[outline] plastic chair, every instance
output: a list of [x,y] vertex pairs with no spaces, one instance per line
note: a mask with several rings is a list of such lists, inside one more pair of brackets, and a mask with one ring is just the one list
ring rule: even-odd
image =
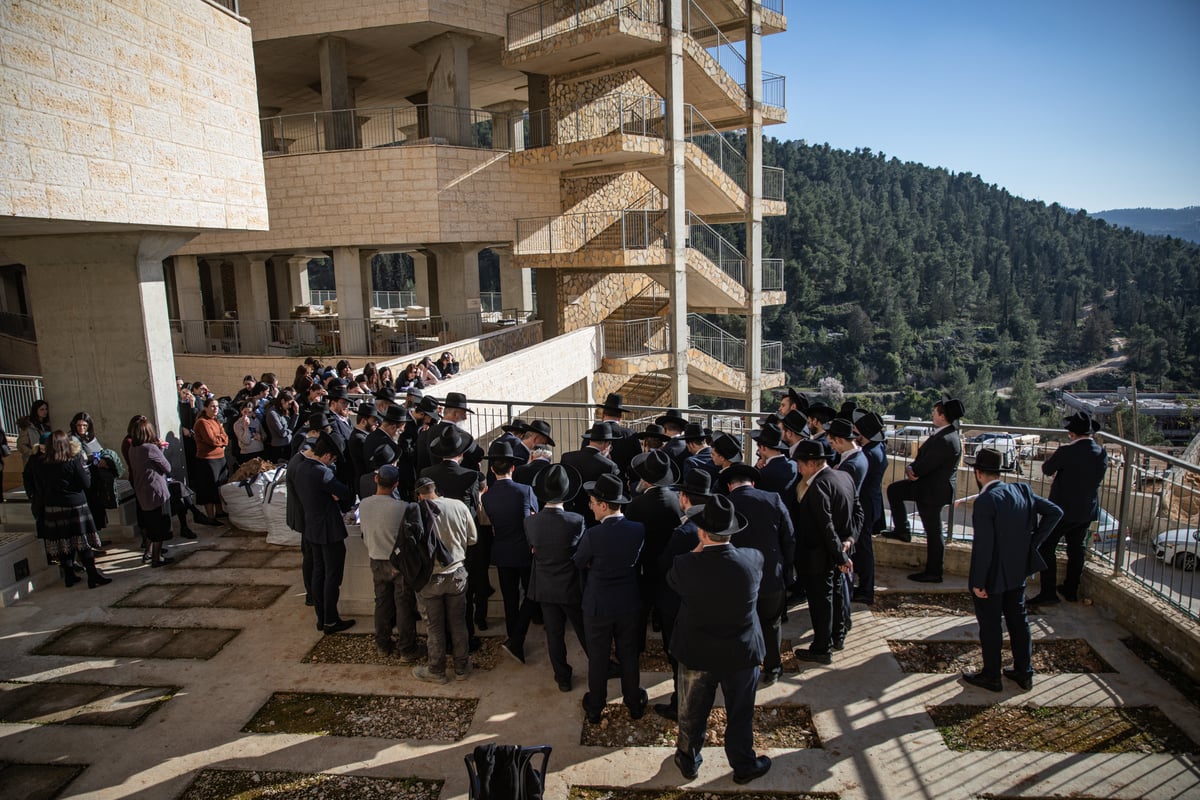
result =
[[[521,746],[519,752],[521,756],[528,756],[532,763],[533,757],[540,754],[542,756],[540,768],[534,767],[533,771],[543,792],[545,788],[545,779],[549,755],[552,749],[552,745],[542,745],[538,746]],[[477,800],[482,797],[482,789],[475,765],[475,753],[485,748],[487,745],[480,745],[470,754],[464,756],[469,778],[469,800]],[[489,796],[494,800],[513,800],[513,798],[500,797],[494,794]]]

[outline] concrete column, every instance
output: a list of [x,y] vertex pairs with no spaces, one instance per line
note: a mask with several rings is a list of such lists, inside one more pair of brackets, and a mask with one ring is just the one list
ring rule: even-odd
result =
[[532,270],[517,268],[512,265],[513,254],[507,249],[498,249],[493,247],[492,250],[498,255],[502,304],[502,308],[515,308],[519,310],[533,310],[533,287]]
[[745,33],[747,105],[750,111],[746,134],[746,152],[747,166],[746,250],[748,303],[746,323],[746,409],[755,414],[760,410],[762,386],[762,283],[763,252],[762,231],[762,108],[761,5],[748,1]]
[[665,0],[669,39],[665,54],[667,78],[666,109],[667,119],[667,158],[668,176],[667,187],[668,231],[671,248],[669,273],[667,283],[669,295],[670,351],[672,356],[671,381],[672,405],[679,408],[688,407],[688,349],[686,249],[685,107],[684,100],[684,0]]
[[470,68],[468,52],[475,42],[474,38],[458,33],[444,33],[414,45],[413,49],[424,56],[427,76],[426,84],[428,96],[430,135],[436,138],[445,138],[450,144],[470,145],[472,137],[470,113]]
[[507,101],[486,106],[485,110],[492,113],[492,149],[501,150],[516,151],[524,149],[524,113],[527,104],[522,101]]
[[429,248],[435,258],[435,269],[430,271],[431,283],[431,298],[434,302],[433,314],[443,318],[443,323],[447,325],[446,342],[479,334],[478,316],[481,310],[478,268],[478,255],[482,247],[475,245],[440,245]]
[[237,327],[239,351],[242,355],[266,355],[266,345],[270,341],[269,320],[270,315],[265,257],[256,256],[238,256],[233,259],[234,268],[238,323]]
[[193,353],[208,353],[205,334],[203,299],[200,280],[200,269],[196,256],[175,256],[173,260],[176,292],[182,336],[182,352]]
[[359,147],[358,127],[354,117],[354,95],[346,68],[346,41],[341,37],[326,35],[318,38],[318,51],[320,68],[322,107],[325,112],[324,119],[325,149],[346,149]]
[[287,259],[289,284],[289,293],[290,303],[292,307],[303,305],[311,305],[311,294],[308,271],[308,265],[311,259],[307,254],[303,256],[294,256]]
[[417,251],[409,254],[413,261],[413,268],[415,304],[421,306],[430,306],[429,253]]
[[[159,434],[178,447],[174,358],[171,343],[162,260],[191,239],[194,234],[137,233],[72,235],[5,240],[5,252],[26,265],[42,364],[60,366],[45,371],[45,394],[57,424],[65,428],[74,412],[86,409],[93,417],[100,442],[117,450],[132,415],[144,414],[154,421]],[[72,302],[63,303],[63,287],[70,287]]]
[[527,82],[529,121],[530,119],[529,144],[531,148],[546,146],[552,142],[550,133],[551,121],[549,116],[550,102],[549,79],[547,75],[526,72]]
[[538,318],[542,321],[543,331],[543,339],[547,340],[564,333],[564,326],[562,308],[563,297],[560,290],[558,270],[542,268],[537,270],[534,278],[536,282],[538,303]]
[[[369,353],[366,320],[368,308],[364,299],[369,291],[369,279],[364,281],[362,252],[356,247],[334,247],[331,252],[334,263],[335,288],[337,293],[338,326],[340,333],[337,348],[339,355],[351,354],[360,355]],[[363,251],[367,253],[366,260],[368,277],[370,258],[375,251]]]

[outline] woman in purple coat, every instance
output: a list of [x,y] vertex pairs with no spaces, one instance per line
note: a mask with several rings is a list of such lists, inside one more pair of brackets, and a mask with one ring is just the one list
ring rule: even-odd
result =
[[162,556],[162,544],[172,537],[170,494],[168,484],[171,467],[163,452],[165,444],[159,440],[153,424],[144,417],[133,428],[128,456],[131,480],[134,488],[137,502],[137,523],[150,547],[144,557],[149,559],[153,568],[172,562],[174,558]]

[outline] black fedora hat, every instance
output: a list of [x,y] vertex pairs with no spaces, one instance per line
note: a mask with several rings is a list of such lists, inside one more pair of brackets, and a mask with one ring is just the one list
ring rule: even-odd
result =
[[660,416],[655,419],[655,423],[664,427],[668,424],[672,424],[681,429],[685,428],[689,421],[683,416],[683,412],[677,409],[669,409],[666,414]]
[[382,423],[395,424],[403,424],[407,422],[408,416],[404,408],[395,404],[390,404],[387,408],[382,418]]
[[522,419],[518,418],[513,418],[510,423],[501,426],[501,430],[505,432],[514,434],[519,436],[529,429],[529,424]]
[[501,459],[518,460],[514,452],[510,441],[502,440],[496,440],[491,443],[486,455],[482,457],[489,460],[496,459]]
[[581,475],[576,469],[568,465],[558,464],[552,464],[536,473],[532,485],[535,494],[542,503],[561,503],[568,502],[578,494],[582,483]]
[[956,421],[964,415],[965,411],[964,407],[961,401],[955,398],[949,398],[947,397],[938,402],[934,407],[940,407],[942,415],[950,422]]
[[446,396],[445,400],[442,404],[445,409],[456,409],[465,411],[474,415],[475,412],[469,408],[465,394],[458,392],[448,392]]
[[828,461],[832,455],[831,451],[829,450],[827,442],[814,440],[807,440],[799,443],[794,452],[793,458],[797,461],[812,461],[823,460]]
[[664,441],[671,438],[665,431],[662,426],[655,423],[647,424],[645,431],[635,434],[635,438],[642,440],[648,438],[656,438]]
[[596,422],[591,428],[584,432],[582,437],[584,440],[601,442],[606,441],[614,441],[622,437],[609,423],[603,422]]
[[356,417],[361,420],[371,418],[380,419],[381,417],[374,403],[362,402],[357,406],[356,413]]
[[709,433],[700,423],[690,422],[689,421],[680,437],[686,441],[700,441],[708,438]]
[[431,395],[427,395],[420,398],[419,402],[415,405],[415,410],[427,414],[437,414],[439,403],[438,399]]
[[829,436],[849,440],[854,440],[853,424],[850,420],[838,417],[831,421],[826,431]]
[[807,395],[802,392],[797,392],[793,387],[788,387],[786,395],[791,401],[802,413],[807,410],[809,403]]
[[389,402],[389,403],[394,401],[396,396],[394,391],[391,387],[385,386],[372,393],[375,399]]
[[472,444],[474,440],[472,435],[452,424],[442,424],[429,443],[429,450],[432,456],[439,458],[451,458],[465,452]]
[[883,419],[876,412],[868,412],[860,409],[855,412],[853,419],[854,426],[863,437],[872,442],[881,442],[885,439]]
[[678,482],[680,475],[680,469],[673,459],[662,450],[656,449],[639,454],[632,459],[630,466],[635,475],[649,484],[657,486],[669,486]]
[[854,412],[857,408],[856,402],[850,400],[846,400],[841,405],[837,413],[837,418],[851,420]]
[[544,437],[548,445],[552,447],[556,446],[554,439],[552,437],[552,428],[550,423],[541,419],[536,419],[528,425],[528,432],[536,433]]
[[1091,414],[1083,411],[1078,411],[1064,419],[1065,429],[1078,435],[1085,436],[1089,435],[1100,430],[1102,426]]
[[781,424],[783,418],[777,412],[770,412],[767,416],[762,418],[757,421],[757,425],[761,428],[771,425],[778,426]]
[[1002,458],[999,452],[990,448],[980,448],[975,455],[975,459],[974,468],[983,472],[994,473],[1000,473],[1002,464]]
[[712,491],[712,476],[706,469],[691,469],[683,478],[677,487],[678,491],[694,496],[710,496]]
[[710,534],[720,536],[730,536],[744,529],[747,525],[747,519],[735,510],[732,503],[727,497],[717,495],[710,498],[705,504],[689,508],[686,514],[697,527],[704,530]]
[[806,413],[809,418],[815,418],[823,425],[827,424],[836,417],[837,412],[830,406],[820,401],[818,401],[809,405]]
[[310,430],[333,426],[334,423],[332,415],[327,411],[322,409],[312,412],[308,418],[308,426]]
[[751,434],[751,438],[760,445],[770,448],[783,451],[788,449],[788,445],[782,441],[782,433],[780,428],[773,425],[769,425]]
[[600,475],[596,481],[584,483],[582,487],[589,495],[611,505],[624,505],[630,503],[630,498],[624,495],[624,487],[621,480],[617,475],[609,474]]
[[797,409],[791,409],[784,417],[781,422],[783,427],[797,434],[803,434],[807,425],[807,418],[804,413]]
[[620,415],[624,413],[623,399],[623,395],[619,393],[609,393],[604,403],[599,405],[601,409],[614,415]]
[[760,478],[760,473],[758,469],[751,465],[743,462],[736,462],[722,470],[718,475],[718,480],[722,483],[727,484],[735,480],[747,480],[755,484]]
[[327,388],[328,401],[348,399],[348,393],[345,386],[339,382],[334,382],[332,380]]
[[734,461],[741,458],[741,448],[736,438],[724,432],[719,431],[713,434],[712,443],[713,450],[727,460]]

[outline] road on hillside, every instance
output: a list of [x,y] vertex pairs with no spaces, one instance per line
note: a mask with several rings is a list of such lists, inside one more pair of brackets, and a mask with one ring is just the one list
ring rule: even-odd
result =
[[[1037,384],[1037,388],[1045,390],[1061,389],[1088,378],[1094,375],[1119,369],[1127,362],[1127,356],[1123,354],[1124,339],[1114,338],[1111,343],[1116,353],[1108,358],[1083,368],[1064,373]],[[997,396],[1008,399],[1011,395],[1011,387],[1005,386],[997,390]]]

